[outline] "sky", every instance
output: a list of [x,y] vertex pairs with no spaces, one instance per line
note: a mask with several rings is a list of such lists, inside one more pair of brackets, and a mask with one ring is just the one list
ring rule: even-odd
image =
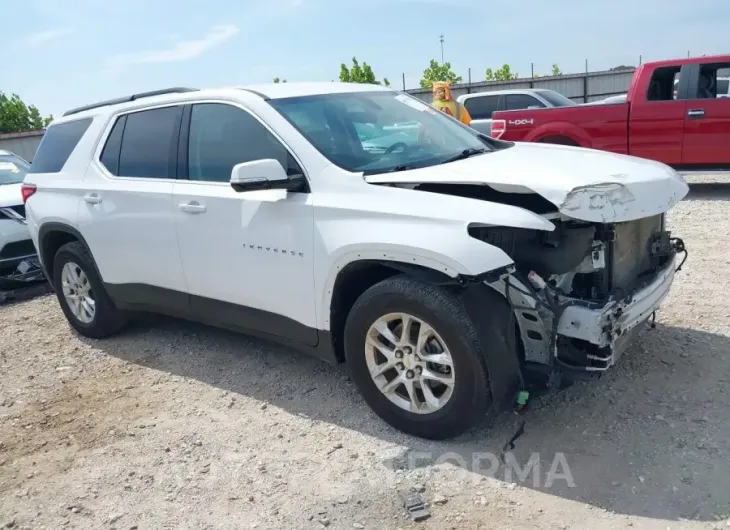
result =
[[378,78],[387,77],[396,88],[415,88],[430,59],[441,59],[440,35],[444,35],[444,58],[463,79],[483,80],[486,68],[510,64],[512,71],[528,77],[533,64],[535,73],[546,74],[556,62],[564,73],[584,71],[586,58],[591,71],[655,60],[696,55],[729,53],[730,2],[723,0],[227,0],[0,0],[3,23],[3,49],[0,61],[0,91],[17,94],[28,104],[34,104],[44,114],[60,115],[69,108],[124,95],[173,86],[214,87],[270,82],[275,76],[292,81],[330,81],[338,79],[340,64],[355,57],[370,64]]

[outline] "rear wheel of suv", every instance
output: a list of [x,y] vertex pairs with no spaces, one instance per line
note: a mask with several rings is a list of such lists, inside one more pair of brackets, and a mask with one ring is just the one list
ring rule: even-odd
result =
[[368,404],[381,418],[394,427],[409,434],[431,439],[445,439],[459,435],[483,418],[491,402],[488,377],[474,326],[460,301],[445,290],[406,276],[397,276],[385,280],[368,289],[356,302],[348,316],[345,328],[345,355],[352,379]]
[[105,290],[102,282],[96,271],[92,257],[85,245],[79,242],[72,242],[64,245],[57,251],[53,264],[53,284],[61,307],[69,323],[82,335],[92,338],[102,338],[116,334],[123,329],[127,322],[127,315],[115,307]]

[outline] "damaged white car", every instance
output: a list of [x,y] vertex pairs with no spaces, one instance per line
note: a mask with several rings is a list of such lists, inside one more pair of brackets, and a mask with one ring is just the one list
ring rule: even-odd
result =
[[585,374],[609,369],[667,296],[685,246],[665,229],[665,213],[689,191],[678,173],[659,163],[609,153],[561,146],[506,143],[489,138],[405,94],[384,87],[334,83],[312,84],[289,83],[214,90],[172,89],[124,97],[69,111],[49,127],[24,185],[31,234],[67,319],[81,334],[99,338],[120,332],[133,310],[161,312],[278,340],[332,362],[346,362],[356,387],[379,416],[404,432],[431,438],[447,438],[463,432],[492,409],[512,408],[528,374]]
[[21,185],[30,165],[27,161],[9,151],[0,150],[0,291],[11,290],[43,279],[35,248],[32,241],[26,224]]

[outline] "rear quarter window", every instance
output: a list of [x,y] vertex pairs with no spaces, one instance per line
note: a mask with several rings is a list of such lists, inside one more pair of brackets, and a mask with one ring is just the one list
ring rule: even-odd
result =
[[492,119],[492,113],[498,110],[499,100],[499,95],[494,95],[492,96],[478,96],[469,98],[464,101],[464,105],[472,118],[473,119]]
[[543,108],[546,106],[536,98],[530,95],[524,94],[508,94],[506,97],[506,110],[524,110],[531,106]]
[[78,120],[66,122],[50,126],[45,133],[41,141],[30,167],[29,173],[56,173],[60,172],[71,154],[87,130],[92,121],[92,117]]

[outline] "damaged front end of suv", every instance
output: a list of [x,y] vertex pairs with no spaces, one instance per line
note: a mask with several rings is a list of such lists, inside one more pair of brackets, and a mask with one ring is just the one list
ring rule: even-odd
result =
[[556,228],[553,232],[497,227],[469,227],[472,236],[502,249],[515,261],[514,271],[489,284],[504,295],[512,307],[516,319],[525,367],[540,370],[557,368],[564,372],[602,372],[614,365],[642,324],[650,319],[668,292],[678,266],[678,253],[686,253],[682,239],[672,237],[665,227],[665,216],[661,214],[632,221],[615,223],[595,223],[554,219]]
[[[675,273],[687,259],[684,242],[666,229],[666,212],[686,195],[689,188],[677,173],[661,164],[605,153],[541,148],[530,146],[514,147],[544,163],[540,168],[543,178],[534,177],[538,170],[521,158],[519,163],[494,155],[466,161],[452,172],[415,175],[407,182],[391,180],[391,184],[406,186],[415,191],[449,195],[527,210],[549,221],[554,230],[536,229],[477,221],[468,225],[468,235],[503,251],[514,264],[500,273],[478,278],[503,295],[511,307],[521,368],[527,373],[545,376],[549,382],[565,377],[572,379],[599,374],[613,366],[645,323],[652,322],[656,311],[669,292]],[[606,177],[583,178],[590,168],[589,163],[602,159],[614,166]],[[567,172],[563,157],[586,165]]]

